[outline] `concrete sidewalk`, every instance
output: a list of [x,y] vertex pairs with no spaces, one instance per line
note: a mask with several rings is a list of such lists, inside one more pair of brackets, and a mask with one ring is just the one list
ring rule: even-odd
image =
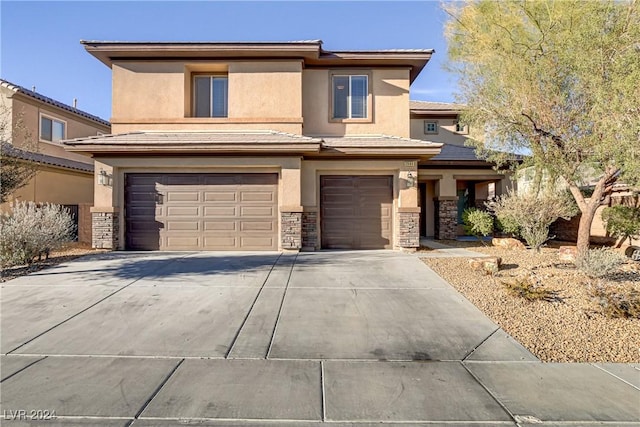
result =
[[416,251],[414,254],[422,258],[437,258],[460,257],[470,258],[481,257],[487,257],[488,255],[478,252],[472,251],[467,249],[454,247],[440,243],[440,242],[422,237],[420,240],[420,246],[431,249],[424,251]]
[[[389,251],[294,253],[117,253],[85,258],[5,283],[1,289],[1,424],[12,426],[179,426],[183,425],[308,426],[327,424],[338,426],[396,425],[463,426],[528,426],[543,422],[545,426],[640,426],[640,365],[627,364],[543,364],[414,256]],[[55,420],[28,420],[33,416],[44,417],[55,410]]]

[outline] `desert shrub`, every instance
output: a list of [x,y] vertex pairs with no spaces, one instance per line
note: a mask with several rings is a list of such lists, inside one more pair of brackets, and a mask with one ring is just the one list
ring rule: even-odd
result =
[[69,211],[60,205],[47,204],[40,206],[32,202],[16,202],[11,207],[11,211],[0,215],[0,264],[4,267],[25,264],[30,264],[37,258],[49,255],[50,251],[55,250],[73,239],[75,227]]
[[633,318],[640,319],[640,292],[633,289],[621,290],[612,290],[608,289],[603,286],[596,286],[592,292],[593,297],[601,308],[604,315],[611,318]]
[[529,277],[518,277],[512,282],[501,282],[505,289],[512,295],[523,298],[526,300],[531,302],[540,300],[550,302],[559,300],[556,291],[549,290],[538,284]]
[[489,209],[495,214],[503,231],[515,235],[524,239],[530,248],[539,251],[543,244],[549,239],[549,226],[559,218],[569,219],[578,212],[574,202],[566,194],[520,192],[522,193],[509,192],[488,205]]
[[622,239],[622,241],[628,238],[631,245],[631,238],[640,238],[640,208],[621,205],[614,206],[605,208],[602,213],[602,219],[605,223],[607,232],[613,237]]
[[578,269],[593,278],[604,277],[616,271],[625,261],[624,256],[612,250],[605,248],[600,248],[596,249],[590,249],[583,253],[579,253],[576,259],[575,264]]
[[469,208],[464,211],[462,215],[465,233],[476,236],[480,241],[482,236],[489,236],[493,231],[493,217],[488,212],[473,208]]

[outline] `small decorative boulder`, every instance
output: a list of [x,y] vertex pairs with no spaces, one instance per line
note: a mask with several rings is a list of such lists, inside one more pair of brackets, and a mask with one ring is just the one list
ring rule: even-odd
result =
[[479,258],[473,258],[469,259],[469,263],[472,270],[479,271],[483,271],[488,274],[492,274],[498,271],[501,265],[502,261],[501,257],[481,257]]
[[509,249],[517,249],[522,250],[526,249],[524,244],[518,240],[513,238],[492,238],[492,245],[498,247]]
[[559,260],[567,262],[575,262],[577,257],[577,247],[575,246],[560,246],[558,254]]

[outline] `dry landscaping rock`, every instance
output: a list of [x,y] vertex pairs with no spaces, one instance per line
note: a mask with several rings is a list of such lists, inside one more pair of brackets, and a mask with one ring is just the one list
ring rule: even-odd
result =
[[493,246],[509,249],[525,250],[526,248],[524,244],[520,241],[514,238],[493,238],[491,242]]
[[479,258],[473,258],[469,259],[469,264],[472,270],[477,271],[483,271],[489,274],[493,274],[499,271],[502,261],[501,257],[483,257]]
[[[469,260],[464,258],[431,258],[422,260],[508,333],[543,361],[552,362],[605,362],[640,363],[640,319],[606,317],[594,295],[594,289],[599,285],[613,291],[627,292],[631,289],[640,292],[640,263],[629,260],[618,273],[603,279],[591,279],[569,264],[558,261],[559,252],[558,248],[543,248],[540,253],[529,251],[516,251],[467,243],[465,248],[503,259],[501,271],[491,277],[469,269]],[[542,301],[531,302],[511,294],[500,282],[510,282],[527,275],[534,275],[537,281],[545,288],[556,292],[554,302]]]
[[560,246],[559,250],[558,251],[558,256],[559,260],[569,262],[574,262],[576,261],[577,253],[577,247],[575,246]]

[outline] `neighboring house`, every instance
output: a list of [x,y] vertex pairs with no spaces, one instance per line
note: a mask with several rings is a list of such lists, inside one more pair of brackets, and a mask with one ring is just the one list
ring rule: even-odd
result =
[[112,69],[112,134],[64,141],[68,151],[92,155],[96,162],[96,181],[93,214],[94,247],[142,250],[236,250],[412,248],[419,246],[419,221],[418,166],[440,152],[440,144],[410,138],[409,87],[431,57],[431,50],[325,51],[320,41],[229,43],[219,42],[82,42],[89,52]]
[[466,208],[473,207],[483,208],[486,200],[504,193],[513,184],[509,177],[498,173],[493,169],[493,165],[477,157],[473,148],[464,146],[469,132],[468,126],[458,120],[463,107],[459,104],[419,101],[410,101],[411,138],[427,140],[444,144],[439,154],[419,164],[419,169],[421,206],[424,213],[420,234],[441,239],[453,239],[464,233],[462,225],[462,213]]
[[0,206],[0,210],[6,210],[11,202],[15,200],[42,203],[53,203],[67,206],[73,213],[78,225],[78,241],[91,242],[91,216],[89,210],[93,203],[93,183],[94,173],[93,160],[85,155],[67,152],[59,141],[64,139],[91,136],[110,132],[110,124],[105,120],[12,83],[0,79],[0,103],[2,107],[4,128],[9,133],[3,136],[3,153],[38,163],[37,173],[26,186],[20,188],[10,195],[8,202]]

